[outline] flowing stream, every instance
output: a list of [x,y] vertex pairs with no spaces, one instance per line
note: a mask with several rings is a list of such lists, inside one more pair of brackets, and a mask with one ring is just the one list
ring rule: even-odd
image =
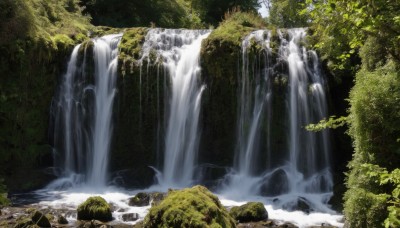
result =
[[68,64],[67,72],[63,77],[58,92],[53,100],[51,109],[53,132],[53,143],[57,173],[61,178],[50,184],[48,188],[67,188],[79,185],[85,185],[95,189],[107,186],[108,159],[113,129],[113,106],[116,93],[117,65],[117,48],[122,35],[118,34],[94,39],[89,43],[79,45],[75,47]]
[[209,36],[210,31],[206,30],[155,29],[151,29],[148,33],[144,42],[142,59],[150,58],[152,51],[155,51],[157,57],[156,62],[161,63],[168,78],[167,87],[165,94],[167,101],[165,105],[165,115],[164,119],[166,126],[165,147],[163,157],[163,164],[162,171],[157,176],[159,185],[166,187],[185,187],[191,185],[197,163],[197,156],[199,140],[200,136],[199,121],[201,99],[205,86],[200,81],[200,67],[199,63],[201,44],[202,40]]
[[[234,163],[232,169],[222,181],[218,192],[222,203],[226,206],[240,205],[248,201],[259,201],[265,204],[270,218],[280,223],[288,220],[302,228],[323,223],[341,227],[340,217],[327,205],[332,193],[333,183],[330,167],[329,132],[313,133],[307,132],[303,127],[328,116],[324,77],[320,72],[318,55],[304,47],[305,29],[291,29],[286,32],[279,31],[279,50],[274,52],[271,32],[262,30],[253,32],[243,39],[237,99],[237,126],[231,126],[234,131],[236,127],[237,137]],[[52,103],[50,137],[54,145],[55,171],[59,178],[45,188],[34,193],[40,207],[47,206],[69,212],[67,217],[70,222],[76,222],[76,207],[94,193],[103,197],[114,205],[113,216],[117,225],[121,223],[134,224],[134,221],[123,222],[123,214],[138,213],[140,222],[148,212],[150,205],[143,207],[128,206],[128,198],[139,192],[110,186],[108,178],[108,163],[113,131],[113,106],[117,91],[116,86],[118,45],[123,35],[117,34],[94,39],[89,43],[84,43],[75,47],[70,58],[67,71],[60,81],[60,85]],[[201,136],[201,125],[199,121],[201,112],[201,99],[206,86],[200,80],[200,56],[201,42],[212,32],[208,30],[149,29],[142,47],[142,57],[137,62],[140,69],[140,82],[139,101],[142,101],[142,73],[144,64],[155,64],[163,69],[157,69],[157,113],[158,121],[157,140],[163,140],[161,149],[157,153],[158,163],[155,168],[157,184],[143,191],[164,191],[169,188],[189,187],[199,180],[194,180],[198,163],[199,140]],[[160,112],[159,78],[164,76],[164,102],[163,118]],[[142,102],[137,110],[142,113]],[[254,52],[256,44],[258,51]]]
[[[308,50],[301,44],[305,42],[305,29],[289,29],[286,34],[279,31],[280,45],[275,66],[271,64],[270,31],[255,31],[244,39],[242,45],[242,63],[238,100],[238,124],[237,135],[238,141],[234,168],[226,177],[222,185],[221,194],[234,199],[245,199],[249,196],[263,196],[268,202],[276,207],[291,211],[297,210],[333,213],[327,204],[332,195],[333,182],[330,167],[329,134],[326,130],[321,133],[312,133],[305,130],[306,125],[327,117],[327,107],[324,78],[319,68],[319,59],[315,52]],[[261,54],[251,60],[250,47],[253,41],[261,47]],[[272,88],[286,86],[286,93],[277,94],[277,89]],[[276,69],[278,65],[282,75],[276,75]],[[277,127],[276,121],[282,127]]]

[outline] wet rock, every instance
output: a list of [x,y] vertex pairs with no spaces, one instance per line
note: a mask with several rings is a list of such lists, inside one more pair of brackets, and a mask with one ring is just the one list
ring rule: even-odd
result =
[[5,219],[9,220],[14,219],[14,216],[12,215],[9,216]]
[[291,223],[287,222],[283,224],[277,226],[277,228],[297,228],[299,227]]
[[16,226],[15,224],[14,228],[22,228],[29,227],[35,224],[33,223],[35,222],[31,221],[33,220],[27,217],[24,218],[19,218],[17,221]]
[[45,214],[40,211],[36,211],[32,214],[31,219],[33,221],[35,225],[36,224],[41,227],[51,227],[51,226],[50,222],[48,218]]
[[160,204],[163,201],[167,194],[165,193],[159,192],[155,192],[150,194],[151,198],[151,206],[155,206]]
[[128,214],[123,214],[122,216],[122,220],[126,222],[135,221],[139,219],[139,214],[135,213],[126,213]]
[[266,221],[255,222],[247,223],[240,223],[235,227],[240,228],[259,228],[272,227],[276,227],[276,225],[274,221],[270,220]]
[[68,220],[62,215],[60,215],[57,220],[58,224],[59,224],[63,225],[68,224]]
[[262,196],[276,196],[284,194],[289,192],[289,185],[286,173],[282,170],[276,170],[271,176],[261,187],[260,191]]
[[138,207],[147,206],[150,204],[150,195],[147,193],[142,192],[138,193],[133,197],[129,199],[128,205],[130,206],[134,206]]
[[241,222],[239,223],[248,222],[255,222],[265,220],[269,219],[268,218],[268,213],[263,204],[259,202],[250,202],[240,206],[236,207],[232,207],[229,213],[235,220]]
[[110,205],[101,197],[97,196],[95,197],[89,197],[85,202],[80,205],[79,206],[77,210],[78,214],[78,220],[93,220],[93,219],[107,222],[112,220],[112,215]]
[[297,201],[286,204],[281,207],[285,210],[292,211],[302,211],[308,214],[314,210],[312,208],[309,201],[303,197],[298,197]]
[[122,208],[121,208],[116,211],[118,212],[125,212],[126,210]]

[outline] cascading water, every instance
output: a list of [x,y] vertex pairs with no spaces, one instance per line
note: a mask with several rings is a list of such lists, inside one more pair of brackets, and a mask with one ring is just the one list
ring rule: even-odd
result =
[[162,172],[158,176],[158,181],[161,186],[170,187],[182,187],[190,185],[193,178],[197,155],[200,132],[198,125],[199,119],[201,99],[205,86],[200,83],[200,70],[199,61],[201,42],[209,35],[210,31],[204,30],[189,30],[151,29],[147,35],[143,47],[143,56],[142,60],[151,56],[151,52],[155,50],[157,58],[156,62],[162,63],[166,76],[170,78],[166,85],[165,96],[169,99],[165,105],[165,115],[164,119],[166,126],[165,147],[163,167]]
[[81,184],[93,187],[105,187],[107,180],[108,156],[113,130],[112,120],[114,99],[116,94],[117,48],[122,35],[118,34],[94,39],[88,44],[75,46],[68,65],[67,73],[63,76],[58,93],[53,99],[51,108],[53,133],[53,144],[56,164],[60,170],[58,174],[61,178],[50,184],[48,188],[62,188],[71,187],[77,184]]
[[[269,31],[256,31],[245,38],[242,44],[242,68],[239,82],[238,142],[234,169],[225,178],[221,192],[225,195],[236,198],[245,198],[252,195],[264,196],[271,203],[277,207],[289,210],[297,210],[302,205],[306,204],[310,211],[333,212],[326,204],[332,195],[332,187],[333,183],[330,171],[329,156],[329,135],[327,131],[320,133],[307,132],[304,127],[308,124],[327,117],[326,95],[324,89],[325,83],[319,67],[319,59],[314,51],[310,51],[301,45],[306,34],[304,29],[291,29],[287,31],[288,40],[279,32],[281,43],[276,60],[271,60],[270,35]],[[261,47],[259,54],[250,54],[252,42]],[[278,93],[277,87],[285,87],[287,92]]]

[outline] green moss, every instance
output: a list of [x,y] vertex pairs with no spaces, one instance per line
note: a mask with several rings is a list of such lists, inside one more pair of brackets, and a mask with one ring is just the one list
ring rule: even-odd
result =
[[83,203],[79,205],[77,210],[78,216],[78,220],[94,220],[92,219],[103,221],[111,221],[112,219],[111,209],[109,204],[101,197],[99,196],[95,196],[97,197],[90,197]]
[[142,45],[145,39],[145,37],[148,31],[148,28],[132,28],[124,31],[124,34],[119,45],[119,60],[125,63],[127,62],[131,62],[140,58],[141,51],[142,49]]
[[215,196],[204,187],[200,186],[196,186],[191,188],[181,190],[171,191],[169,192],[167,197],[158,205],[151,208],[144,220],[144,227],[235,227],[235,223],[226,210],[221,204],[216,196]]
[[263,204],[259,202],[250,202],[241,206],[233,207],[231,209],[229,213],[234,219],[240,222],[255,222],[268,219],[268,214]]

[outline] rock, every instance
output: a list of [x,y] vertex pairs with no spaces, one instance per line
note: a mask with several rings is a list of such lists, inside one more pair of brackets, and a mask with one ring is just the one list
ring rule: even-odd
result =
[[125,212],[126,210],[122,208],[121,208],[116,211],[118,212]]
[[58,224],[65,225],[63,224],[68,224],[68,220],[62,215],[60,215],[57,220]]
[[49,220],[47,216],[43,213],[37,210],[32,214],[31,218],[34,223],[35,224],[41,227],[51,227],[50,221]]
[[150,204],[150,195],[147,193],[142,192],[138,193],[133,197],[129,199],[128,205],[130,206],[134,206],[138,207],[147,206]]
[[240,206],[236,207],[232,207],[230,211],[230,215],[236,220],[242,223],[243,222],[255,222],[265,220],[269,219],[268,218],[268,213],[263,204],[259,202],[250,202]]
[[255,222],[247,223],[241,223],[236,226],[238,228],[261,228],[270,227],[274,227],[278,226],[272,220],[268,220],[266,221]]
[[311,208],[310,204],[306,198],[302,197],[298,197],[297,201],[293,202],[291,202],[282,206],[283,209],[290,211],[302,211],[308,214],[313,211],[312,206]]
[[284,194],[289,192],[289,185],[288,181],[287,176],[284,170],[278,169],[280,170],[275,171],[271,176],[261,187],[260,191],[262,196],[276,196]]
[[122,215],[122,220],[126,222],[135,221],[139,219],[139,214],[135,213],[127,213]]
[[228,228],[235,227],[235,222],[220,202],[219,199],[203,186],[193,186],[195,187],[179,190],[169,191],[169,192],[165,199],[158,205],[151,208],[144,220],[143,226],[151,228],[154,227],[224,227]]
[[277,228],[297,228],[299,227],[291,223],[287,222],[283,224],[277,226]]
[[80,204],[77,210],[78,214],[78,220],[93,220],[93,219],[107,222],[112,220],[112,216],[110,206],[102,197],[98,196],[94,197],[89,197],[84,203]]
[[23,218],[21,218],[17,219],[17,222],[15,226],[13,227],[16,228],[23,228],[30,227],[35,224],[33,223],[35,222],[31,221],[33,220],[27,217]]
[[164,200],[167,194],[165,193],[157,192],[155,192],[150,194],[151,198],[151,206],[155,206],[160,204],[162,200]]

